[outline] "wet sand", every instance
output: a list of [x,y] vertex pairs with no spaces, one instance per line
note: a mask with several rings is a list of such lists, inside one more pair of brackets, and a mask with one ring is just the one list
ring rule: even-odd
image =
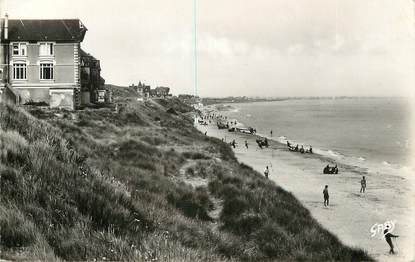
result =
[[[296,196],[311,213],[314,218],[325,228],[337,236],[344,244],[366,250],[371,256],[380,261],[414,261],[414,250],[415,220],[413,206],[415,202],[414,185],[413,181],[400,176],[369,173],[364,169],[355,166],[339,165],[339,174],[335,175],[322,174],[323,166],[334,163],[331,159],[315,154],[304,154],[289,151],[286,145],[270,140],[270,147],[261,149],[256,145],[257,136],[235,132],[229,132],[225,129],[218,130],[215,120],[211,123],[207,126],[196,124],[197,129],[209,136],[223,139],[227,142],[236,141],[237,145],[234,151],[239,161],[252,167],[262,174],[266,166],[270,166],[270,179],[283,188]],[[394,239],[396,255],[388,255],[389,248],[380,231],[372,238],[371,229],[373,225],[385,223],[387,221],[396,221],[394,234],[401,235],[399,239]],[[330,200],[330,207],[324,207],[322,192],[325,184],[329,186]],[[360,181],[363,175],[366,177],[367,183],[366,193],[360,193]],[[248,141],[248,150],[245,146],[245,140]]]

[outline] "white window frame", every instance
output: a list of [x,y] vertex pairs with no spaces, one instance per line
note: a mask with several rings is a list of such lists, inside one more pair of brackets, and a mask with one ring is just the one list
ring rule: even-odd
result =
[[[55,49],[56,43],[52,42],[39,42],[39,56],[42,57],[53,57],[55,54]],[[47,53],[42,53],[42,47],[45,46],[46,46],[45,52]]]
[[[27,73],[28,63],[25,61],[13,61],[13,80],[18,81],[27,81]],[[22,70],[21,72],[17,70]]]
[[[54,62],[52,61],[41,61],[39,64],[39,79],[42,81],[53,81],[55,78]],[[50,71],[51,78],[45,78],[45,71],[43,70],[46,65],[48,65],[47,68],[51,69],[51,73]]]
[[[12,56],[17,57],[15,56],[23,57],[27,57],[28,43],[26,42],[15,42],[11,43],[11,48]],[[15,49],[16,45],[17,47],[17,54],[14,53]]]

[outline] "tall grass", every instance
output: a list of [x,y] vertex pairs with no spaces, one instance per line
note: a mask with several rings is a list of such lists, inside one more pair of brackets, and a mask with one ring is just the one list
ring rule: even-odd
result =
[[[72,113],[55,110],[33,110],[37,118],[14,106],[0,104],[0,184],[1,188],[0,211],[1,256],[12,259],[73,260],[172,261],[202,261],[333,260],[372,260],[362,251],[348,248],[311,218],[309,212],[290,194],[268,181],[248,167],[238,164],[229,146],[216,139],[209,138],[195,131],[191,119],[184,115],[191,109],[173,99],[142,103],[134,103],[121,96],[122,103],[117,112],[109,109],[85,110]],[[183,179],[179,171],[187,161],[194,161],[192,176],[198,176],[209,183],[196,188]],[[211,210],[221,210],[219,217],[211,217]],[[181,114],[175,115],[165,112],[170,107]]]

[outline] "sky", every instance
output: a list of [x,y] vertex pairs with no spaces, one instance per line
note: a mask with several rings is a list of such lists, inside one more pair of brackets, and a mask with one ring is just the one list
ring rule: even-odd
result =
[[194,17],[196,9],[197,74],[198,94],[202,96],[350,96],[414,96],[414,2],[409,0],[235,0],[72,0],[0,0],[10,19],[23,18],[79,18],[88,29],[82,48],[101,60],[102,74],[108,84],[127,85],[143,81],[153,86],[170,86],[174,94],[195,93]]

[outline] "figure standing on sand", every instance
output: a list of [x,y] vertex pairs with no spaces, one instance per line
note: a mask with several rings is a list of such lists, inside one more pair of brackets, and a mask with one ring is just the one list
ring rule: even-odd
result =
[[366,185],[366,180],[364,175],[361,181],[361,186],[360,193],[365,193]]
[[394,250],[394,246],[391,239],[392,237],[395,238],[400,237],[397,235],[393,235],[393,234],[389,232],[389,225],[386,225],[386,229],[384,230],[384,234],[386,242],[387,242],[390,248],[389,254],[395,254]]
[[324,206],[328,206],[329,204],[329,198],[328,185],[325,185],[325,187],[323,191],[324,202]]
[[236,146],[236,143],[234,139],[230,144],[231,144],[231,145],[235,150]]
[[246,139],[245,142],[245,146],[248,150],[248,143]]
[[267,165],[264,171],[265,178],[268,179],[269,175],[269,171],[270,172],[268,167]]
[[272,137],[273,133],[272,129],[270,132],[270,136]]

